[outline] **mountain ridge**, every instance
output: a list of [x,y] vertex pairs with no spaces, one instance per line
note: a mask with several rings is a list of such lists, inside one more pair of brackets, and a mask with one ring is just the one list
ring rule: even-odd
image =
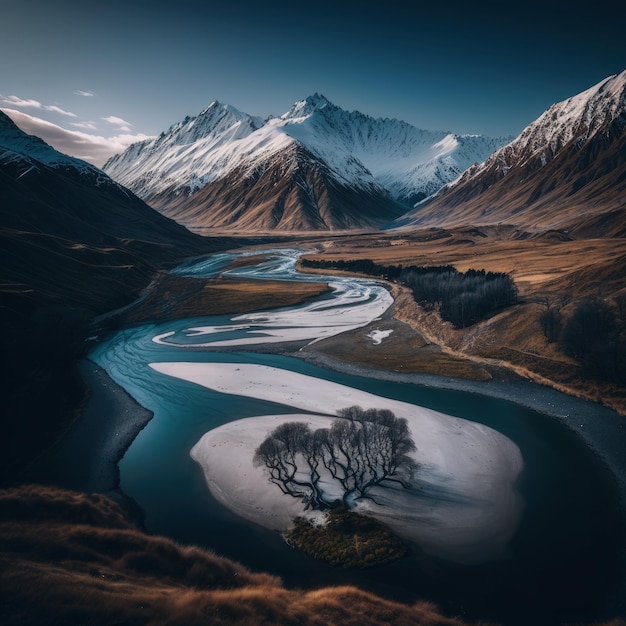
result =
[[53,302],[67,306],[77,306],[97,312],[107,310],[130,297],[129,288],[144,286],[160,265],[188,255],[211,250],[213,241],[205,240],[160,214],[97,168],[79,159],[61,154],[42,140],[21,131],[4,113],[0,112],[0,216],[2,248],[3,293],[29,300],[28,309]]
[[[528,228],[553,229],[565,228],[581,234],[603,232],[617,235],[624,232],[626,211],[626,71],[610,76],[583,92],[551,106],[512,141],[498,150],[482,163],[469,168],[458,180],[441,189],[439,193],[396,222],[395,226],[428,226],[506,223]],[[597,226],[604,221],[602,230]]]
[[[105,163],[104,170],[116,180],[132,190],[165,214],[192,227],[249,228],[252,223],[263,229],[298,230],[310,221],[306,216],[314,205],[324,205],[324,219],[315,221],[319,230],[335,230],[348,221],[356,227],[377,227],[405,213],[416,200],[427,196],[458,176],[471,164],[482,160],[505,140],[473,135],[460,136],[442,131],[425,131],[400,120],[372,117],[356,111],[348,112],[335,105],[318,92],[296,103],[283,115],[262,120],[215,101],[194,117],[187,117],[159,135],[156,139],[134,144]],[[299,171],[297,162],[289,168],[288,159],[307,152],[325,173],[325,184],[319,187],[320,196],[301,202],[302,217],[282,222],[271,216],[281,206],[272,203],[272,195],[267,188],[247,189],[229,200],[220,197],[216,190],[235,184],[234,175],[247,182],[261,171],[272,169],[282,159],[284,173]],[[362,220],[353,210],[349,221],[339,216],[342,209],[333,199],[336,195],[351,205],[364,204]],[[264,207],[267,215],[260,220],[259,207]],[[329,187],[342,190],[338,195],[328,192]],[[252,210],[257,216],[252,220],[244,214]],[[226,219],[227,213],[240,218]],[[184,204],[184,216],[178,211]],[[210,206],[204,199],[211,197]]]

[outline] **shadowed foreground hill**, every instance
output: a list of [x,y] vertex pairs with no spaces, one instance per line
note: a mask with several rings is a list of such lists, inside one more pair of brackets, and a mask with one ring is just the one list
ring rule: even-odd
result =
[[442,616],[431,603],[419,602],[412,606],[392,602],[350,586],[304,591],[286,589],[278,578],[265,574],[254,574],[237,564],[195,547],[184,547],[164,538],[145,535],[128,522],[119,506],[103,495],[89,495],[38,486],[25,486],[0,492],[0,621],[7,626],[43,624],[177,624],[191,626],[198,624],[219,624],[368,625],[393,624],[398,625],[461,626],[466,622]]
[[0,112],[0,327],[3,331],[1,392],[5,430],[0,441],[0,484],[11,482],[29,457],[49,443],[72,415],[84,394],[83,384],[74,372],[73,364],[83,351],[90,324],[95,316],[128,304],[147,286],[158,271],[185,257],[234,246],[232,240],[199,237],[158,213],[95,167],[57,152],[38,138],[22,133],[7,116]]

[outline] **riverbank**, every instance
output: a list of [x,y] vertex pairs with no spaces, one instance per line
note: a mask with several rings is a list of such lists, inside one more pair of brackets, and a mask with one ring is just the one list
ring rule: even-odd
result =
[[[488,363],[476,363],[446,353],[398,317],[397,302],[379,317],[368,325],[312,342],[305,340],[255,344],[254,351],[289,355],[336,371],[379,379],[467,392],[512,401],[557,419],[578,435],[609,467],[619,483],[622,505],[626,500],[626,461],[622,452],[626,447],[626,422],[618,413],[595,402],[574,397],[524,378],[508,368]],[[242,288],[244,284],[260,285],[260,280],[241,281],[235,294],[240,313],[257,310],[267,303],[267,295],[257,288],[250,291]],[[269,292],[276,298],[281,286],[302,302],[308,301],[312,294],[304,288],[293,291],[297,283],[276,281]],[[202,298],[202,306],[185,308],[186,315],[205,315],[214,313],[211,307],[220,303]],[[110,457],[119,459],[134,437],[131,433],[119,437],[119,450]],[[183,299],[185,281],[173,281],[175,300]],[[248,349],[242,346],[212,348],[226,351]],[[137,423],[138,432],[148,421],[141,417]],[[105,383],[111,391],[114,384],[110,379]],[[327,286],[322,283],[313,288],[323,290]],[[150,311],[146,310],[142,313],[147,320]],[[89,405],[98,403],[93,397]],[[127,406],[123,411],[133,412]],[[105,399],[103,406],[110,402]]]
[[[496,397],[508,397],[502,393],[504,383],[512,381],[500,379],[495,371],[489,381],[466,381],[457,379],[433,377],[426,383],[427,376],[418,377],[399,382],[424,383],[433,385],[437,383],[442,387],[461,389],[467,389],[468,383],[475,384],[473,391],[482,396],[489,395],[485,393],[486,389],[499,388],[500,392]],[[368,326],[352,331],[360,336],[360,340],[369,342],[377,353],[383,354],[387,348],[388,342],[394,335],[402,340],[402,335],[399,328],[395,328],[392,333],[382,336],[388,329],[385,325],[389,320],[384,314],[381,319],[377,320]],[[507,398],[517,401],[532,399],[537,402],[537,406],[542,412],[551,402],[544,397],[539,399],[539,389],[528,383],[520,387],[508,388],[508,393],[514,393]],[[304,341],[300,345],[292,344],[289,349],[291,353],[301,357],[308,352],[318,352],[323,355],[326,342],[320,341],[314,343],[297,355],[298,349],[308,342]],[[398,372],[381,372],[374,368],[370,368],[369,375],[381,379],[393,380],[389,376],[398,376]],[[590,417],[595,420],[598,416],[597,412],[598,406],[591,403],[582,403],[591,407]],[[287,345],[273,344],[272,353],[278,349],[287,350]],[[367,364],[356,365],[365,369],[355,373],[363,374],[368,368]],[[581,415],[582,411],[575,407],[564,410],[575,411],[577,415]],[[560,409],[556,408],[551,410],[556,417],[560,414]],[[381,341],[376,341],[372,336],[372,330],[379,330],[374,336]],[[506,411],[502,411],[502,419],[507,419]],[[573,554],[577,551],[573,542],[571,550]],[[253,348],[255,352],[262,346],[258,345]],[[619,515],[619,511],[615,510],[615,515]],[[573,399],[567,398],[568,404]],[[237,388],[232,392],[237,394]],[[610,516],[614,515],[612,508]]]
[[[312,364],[343,373],[393,382],[466,392],[506,400],[529,408],[558,420],[578,435],[609,467],[619,483],[624,505],[626,509],[626,459],[623,452],[626,447],[626,420],[616,412],[595,402],[568,395],[551,388],[522,378],[504,370],[502,377],[479,380],[453,378],[425,373],[405,373],[379,370],[366,364],[338,360],[328,355],[322,346],[316,344],[289,354]],[[373,326],[383,328],[384,324],[377,323],[358,330],[365,338]]]
[[[324,344],[314,344],[290,355],[302,359],[314,365],[347,374],[380,380],[470,393],[509,401],[532,409],[549,418],[556,419],[583,442],[607,468],[607,473],[615,480],[616,506],[615,514],[621,521],[621,539],[618,547],[622,568],[626,568],[626,458],[623,453],[626,448],[626,420],[618,413],[595,402],[565,394],[554,389],[523,378],[504,368],[500,370],[501,376],[483,380],[451,378],[429,374],[385,371],[363,364],[338,360],[328,355],[324,349]],[[613,592],[608,606],[619,615],[626,615],[626,576],[622,575]],[[356,331],[367,338],[373,329],[386,329],[385,323],[376,322]],[[332,344],[333,338],[326,341]]]
[[27,474],[27,480],[89,493],[94,492],[110,495],[119,500],[121,496],[119,489],[119,462],[130,445],[154,415],[141,406],[124,389],[114,382],[105,370],[89,360],[82,360],[78,366],[89,391],[79,418],[72,423],[65,435],[31,465]]
[[[570,544],[571,543],[564,543],[562,548],[568,550],[567,554],[573,555],[577,554],[578,550],[577,545],[577,541],[573,537],[574,541]],[[608,519],[612,518],[615,520],[619,514],[613,507],[610,512],[606,511],[598,516],[601,518]],[[447,384],[448,388],[456,384],[463,383],[463,381],[452,381],[448,379],[447,381],[443,381]],[[530,396],[530,390],[534,386],[530,385],[524,387],[521,391],[526,393],[526,395]],[[498,412],[502,419],[507,419],[507,414],[506,409]],[[576,512],[576,508],[571,510],[572,517],[578,517],[578,514]],[[606,483],[604,477],[602,480],[601,486],[606,489]],[[485,403],[485,410],[489,409],[489,402],[488,399]],[[483,387],[483,383],[477,383],[479,391]],[[159,458],[163,458],[162,452],[155,453]],[[240,387],[235,387],[232,393],[237,394],[237,389]],[[363,332],[364,334],[368,334],[368,330],[364,327]],[[384,347],[385,339],[383,339],[380,345]],[[544,418],[546,422],[551,422],[552,420],[548,418]],[[167,445],[168,445],[165,441],[164,446],[163,454]],[[596,507],[592,505],[588,507],[594,510]],[[612,611],[608,614],[622,614],[620,613],[614,613]],[[511,413],[515,414],[515,409],[513,408]],[[616,605],[613,603],[609,603],[611,607]],[[580,580],[586,580],[586,576]],[[471,404],[473,401],[469,399],[468,400]],[[190,539],[183,539],[186,541],[190,541]],[[419,394],[419,390],[416,390],[416,393]],[[574,482],[578,483],[578,478]],[[152,515],[148,511],[148,516]],[[588,538],[584,541],[588,543]],[[538,419],[544,419],[542,416]],[[170,466],[173,468],[176,466],[172,465]],[[563,513],[566,515],[569,513],[565,512]],[[240,362],[239,358],[236,362]],[[154,450],[151,454],[155,454]],[[609,551],[613,552],[613,548]],[[236,558],[244,558],[239,556]],[[498,384],[493,386],[498,387]],[[549,428],[554,428],[554,425]],[[569,437],[566,433],[566,438]],[[538,529],[542,528],[539,525]],[[594,536],[591,534],[587,536]],[[616,543],[616,550],[618,544]],[[233,384],[238,385],[236,382]],[[260,567],[258,564],[255,566]],[[560,589],[564,586],[561,585]],[[317,344],[313,344],[313,348],[314,346]],[[500,380],[495,382],[501,382]],[[482,400],[478,401],[482,403]],[[582,535],[581,538],[585,538]],[[249,562],[244,560],[243,562]],[[544,429],[539,429],[542,431]],[[591,515],[593,513],[588,513]],[[163,480],[163,477],[160,479]],[[583,456],[585,456],[584,454],[583,452]],[[239,365],[236,366],[239,367]],[[149,511],[149,509],[146,510]],[[480,394],[483,395],[485,394]],[[580,505],[583,506],[585,505]]]

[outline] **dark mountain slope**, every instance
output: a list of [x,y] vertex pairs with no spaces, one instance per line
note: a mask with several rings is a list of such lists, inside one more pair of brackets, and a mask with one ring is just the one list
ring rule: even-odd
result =
[[4,114],[0,113],[0,327],[3,332],[1,388],[5,429],[0,445],[0,483],[13,480],[26,461],[51,440],[76,408],[84,393],[82,382],[75,372],[73,363],[85,352],[85,342],[94,316],[131,302],[159,270],[185,257],[235,245],[231,240],[201,238],[159,214],[96,168],[55,151],[39,139],[23,133]]

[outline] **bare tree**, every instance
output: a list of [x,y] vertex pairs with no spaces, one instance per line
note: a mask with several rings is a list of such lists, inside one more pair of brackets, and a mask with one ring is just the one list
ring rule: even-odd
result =
[[[255,452],[255,464],[263,463],[269,471],[269,481],[277,485],[285,494],[302,499],[305,504],[305,508],[325,508],[322,493],[318,485],[321,476],[317,470],[319,463],[315,436],[306,424],[295,422],[288,422],[280,425],[265,439]],[[302,467],[305,463],[307,470],[299,469],[298,462]]]
[[255,464],[268,468],[269,480],[276,485],[286,494],[303,499],[306,508],[323,509],[332,506],[331,496],[324,493],[320,486],[323,471],[325,480],[334,482],[341,488],[343,502],[348,508],[356,501],[363,498],[374,499],[369,491],[374,487],[386,481],[396,483],[405,488],[410,488],[418,465],[411,455],[416,449],[405,418],[396,418],[392,411],[376,409],[364,410],[360,407],[355,406],[339,411],[339,418],[334,421],[329,429],[318,429],[312,432],[304,423],[287,423],[278,427],[264,440],[255,453]]

